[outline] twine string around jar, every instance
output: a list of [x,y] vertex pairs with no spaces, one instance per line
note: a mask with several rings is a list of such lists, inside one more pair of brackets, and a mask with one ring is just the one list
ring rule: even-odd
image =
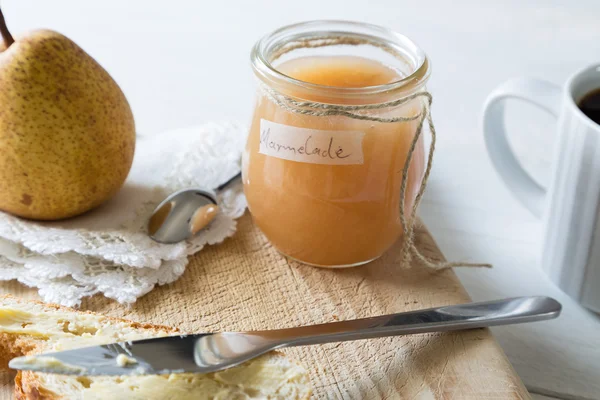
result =
[[[418,125],[410,146],[402,173],[400,200],[400,216],[404,237],[404,243],[401,255],[403,265],[407,265],[414,256],[427,267],[438,270],[459,266],[476,267],[491,267],[491,264],[437,261],[430,260],[419,251],[414,242],[414,231],[417,211],[428,181],[432,166],[436,140],[436,132],[431,113],[432,95],[426,91],[420,91],[396,100],[375,104],[353,105],[342,105],[300,100],[288,96],[261,83],[259,87],[263,94],[272,102],[286,111],[296,114],[321,117],[336,116],[341,116],[353,119],[385,123],[409,122],[418,120]],[[410,165],[419,140],[422,134],[426,120],[431,136],[427,161],[422,180],[408,219],[405,214],[405,199]],[[335,45],[362,45],[366,44],[379,47],[398,58],[403,57],[393,49],[363,38],[350,38],[342,36],[331,36],[326,38],[300,40],[289,43],[285,46],[274,50],[272,61],[293,50],[301,48],[311,48]],[[415,99],[420,99],[422,103],[422,111],[416,115],[412,116],[383,117],[369,114],[370,111],[390,109],[404,105]]]

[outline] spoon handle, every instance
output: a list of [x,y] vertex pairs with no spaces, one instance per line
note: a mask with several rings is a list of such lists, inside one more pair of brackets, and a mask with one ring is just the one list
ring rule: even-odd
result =
[[235,181],[241,178],[242,172],[241,174],[241,171],[235,175],[225,182],[217,187],[215,190],[217,192],[221,191]]
[[270,339],[280,343],[277,347],[284,347],[317,344],[362,339],[420,333],[450,331],[538,321],[556,318],[560,314],[561,306],[556,300],[548,297],[521,297],[494,301],[462,304],[394,314],[369,318],[344,321],[332,323],[271,331]]

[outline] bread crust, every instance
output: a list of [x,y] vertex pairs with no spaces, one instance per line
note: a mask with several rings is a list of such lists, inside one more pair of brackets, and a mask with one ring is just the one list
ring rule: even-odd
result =
[[62,399],[63,397],[47,390],[43,390],[39,381],[32,372],[25,371],[19,371],[15,379],[15,400],[55,400]]
[[11,359],[22,355],[33,354],[38,350],[38,344],[30,340],[7,333],[0,332],[0,369],[8,369],[8,363]]

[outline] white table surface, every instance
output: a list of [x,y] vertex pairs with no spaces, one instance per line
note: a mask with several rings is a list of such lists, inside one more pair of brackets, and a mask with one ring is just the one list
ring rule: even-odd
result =
[[[309,0],[297,1],[133,1],[3,0],[3,10],[13,34],[40,27],[54,28],[72,38],[111,73],[125,92],[133,108],[139,133],[148,135],[213,120],[248,120],[252,108],[254,84],[248,61],[250,47],[263,34],[282,25],[312,19],[352,19],[383,25],[408,35],[423,47],[434,63],[430,89],[434,96],[434,116],[440,136],[433,174],[420,212],[448,259],[492,262],[494,270],[457,270],[473,299],[480,300],[509,296],[541,294],[554,296],[564,304],[564,314],[556,321],[494,329],[495,334],[527,387],[537,398],[600,399],[600,317],[579,307],[549,282],[538,265],[541,224],[513,199],[491,166],[485,150],[479,125],[480,111],[486,95],[497,85],[512,76],[527,75],[562,83],[572,71],[600,59],[600,1],[476,1],[404,1]],[[514,129],[513,142],[525,165],[542,182],[546,181],[553,135],[552,120],[536,110],[513,106],[508,125]]]

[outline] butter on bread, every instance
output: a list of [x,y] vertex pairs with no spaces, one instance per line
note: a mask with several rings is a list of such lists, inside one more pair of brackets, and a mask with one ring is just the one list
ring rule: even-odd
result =
[[[15,380],[15,394],[17,399],[102,399],[111,398],[127,400],[168,399],[178,400],[199,399],[308,399],[311,393],[309,377],[306,370],[280,352],[272,352],[234,368],[210,374],[184,374],[108,377],[82,377],[47,374],[20,370]],[[134,340],[178,334],[177,329],[157,325],[143,324],[33,301],[21,300],[11,296],[0,296],[0,367],[6,369],[9,360],[15,357],[103,344],[121,341]]]

